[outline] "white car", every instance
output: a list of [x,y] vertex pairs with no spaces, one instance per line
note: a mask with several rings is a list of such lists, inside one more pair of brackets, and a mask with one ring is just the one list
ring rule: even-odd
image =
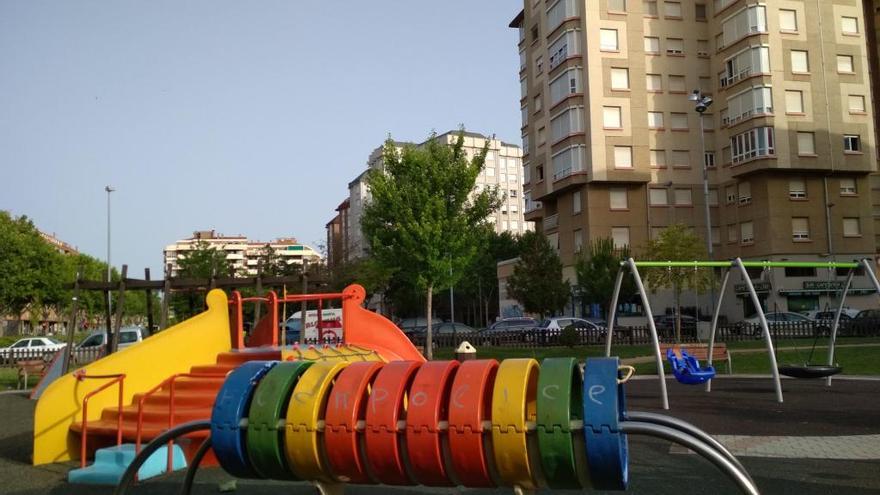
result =
[[59,342],[47,337],[32,337],[20,339],[10,346],[5,348],[0,348],[0,357],[6,358],[10,357],[18,359],[42,358],[44,354],[57,351],[65,347],[66,343]]

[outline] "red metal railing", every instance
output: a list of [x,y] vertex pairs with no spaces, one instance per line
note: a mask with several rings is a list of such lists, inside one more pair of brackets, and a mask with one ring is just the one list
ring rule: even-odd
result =
[[88,402],[91,397],[117,383],[119,384],[117,423],[117,445],[121,445],[122,441],[122,419],[123,397],[123,384],[126,374],[93,375],[89,377],[84,369],[73,373],[77,380],[82,381],[86,379],[111,379],[108,382],[96,389],[86,394],[83,399],[82,414],[81,455],[81,468],[86,467],[87,436],[88,438]]

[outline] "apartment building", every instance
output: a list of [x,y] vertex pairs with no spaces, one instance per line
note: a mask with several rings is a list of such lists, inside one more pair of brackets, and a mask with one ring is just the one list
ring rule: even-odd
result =
[[[524,220],[522,149],[517,146],[473,132],[464,132],[464,149],[469,160],[480,152],[488,139],[489,148],[484,169],[477,179],[475,190],[479,191],[487,187],[495,186],[503,196],[502,207],[489,219],[495,226],[496,232],[507,231],[518,235],[533,228],[533,224]],[[327,225],[328,245],[335,245],[345,253],[339,257],[343,260],[348,261],[362,257],[367,253],[368,246],[360,226],[365,202],[369,200],[369,190],[366,182],[369,171],[373,169],[381,169],[383,165],[383,147],[378,147],[372,151],[368,158],[366,169],[348,184],[349,195],[344,204],[346,205],[344,223],[342,213],[338,213]],[[452,145],[458,137],[459,131],[450,131],[435,137],[439,142]],[[397,147],[410,146],[424,146],[426,142],[420,143],[396,142]],[[330,262],[339,260],[334,257]],[[341,225],[336,229],[336,223]]]
[[[524,9],[509,25],[519,30],[523,157],[527,216],[561,253],[568,280],[575,280],[572,264],[577,250],[597,237],[612,237],[617,244],[639,249],[671,223],[685,223],[704,239],[710,237],[714,259],[847,260],[875,255],[870,174],[877,170],[871,89],[863,7],[860,0],[599,0],[524,0]],[[824,307],[837,299],[838,274],[812,271],[781,270],[752,275],[762,280],[762,298],[770,309],[797,311]],[[730,318],[741,318],[754,311],[747,299],[738,297],[724,306]],[[689,97],[695,89],[715,101],[701,114]],[[852,307],[870,304],[865,296],[850,297]],[[867,281],[857,277],[856,288],[867,287]],[[704,169],[709,192],[704,195]],[[707,203],[711,228],[706,224]]]
[[[209,248],[220,250],[226,253],[225,257],[237,275],[255,276],[258,272],[260,258],[264,255],[266,245],[270,246],[275,255],[288,264],[316,263],[321,261],[321,255],[309,246],[298,242],[295,238],[280,238],[267,242],[251,240],[244,236],[226,236],[210,230],[194,232],[192,237],[177,241],[173,244],[166,246],[164,252],[164,265],[169,268],[171,277],[178,276],[180,260],[186,257],[188,252],[196,248],[199,243],[205,243]],[[222,277],[228,274],[217,274]]]

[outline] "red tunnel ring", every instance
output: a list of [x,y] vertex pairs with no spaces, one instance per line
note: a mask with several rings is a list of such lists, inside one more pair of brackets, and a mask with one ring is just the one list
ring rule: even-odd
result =
[[324,441],[328,462],[334,474],[352,483],[374,483],[370,476],[362,459],[359,438],[362,434],[358,432],[358,421],[362,419],[367,405],[368,388],[384,365],[380,362],[355,362],[346,367],[337,377],[331,392],[328,397],[325,419]]
[[459,365],[457,361],[434,361],[423,364],[417,373],[410,388],[407,415],[406,442],[413,475],[420,484],[431,486],[452,486],[445,464],[441,443],[441,432],[438,427],[441,421],[448,421],[448,405],[453,377]]
[[402,457],[399,440],[402,435],[398,430],[398,420],[406,419],[405,398],[414,374],[422,364],[414,361],[396,361],[386,364],[378,374],[374,382],[367,406],[365,439],[366,453],[369,462],[378,481],[390,485],[410,485],[414,483],[409,477]]
[[490,474],[484,442],[483,420],[490,420],[493,387],[498,367],[497,360],[474,360],[461,363],[452,384],[449,402],[449,440],[453,469],[462,485],[469,487],[494,487],[495,483]]

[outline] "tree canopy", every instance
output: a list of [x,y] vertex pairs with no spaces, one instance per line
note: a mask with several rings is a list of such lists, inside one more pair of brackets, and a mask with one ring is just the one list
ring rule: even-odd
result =
[[[607,315],[610,310],[610,306],[613,295],[614,284],[617,274],[620,269],[620,262],[630,257],[629,247],[615,248],[612,238],[598,238],[593,241],[587,249],[583,249],[578,252],[575,261],[575,268],[578,284],[578,292],[585,301],[600,304]],[[626,301],[637,292],[631,276],[625,276],[622,283],[619,301]]]
[[507,282],[507,290],[510,295],[522,304],[527,312],[536,313],[543,317],[562,310],[570,294],[569,282],[563,280],[562,271],[563,266],[560,258],[543,234],[535,232],[527,232],[521,237],[520,246],[520,258]]

